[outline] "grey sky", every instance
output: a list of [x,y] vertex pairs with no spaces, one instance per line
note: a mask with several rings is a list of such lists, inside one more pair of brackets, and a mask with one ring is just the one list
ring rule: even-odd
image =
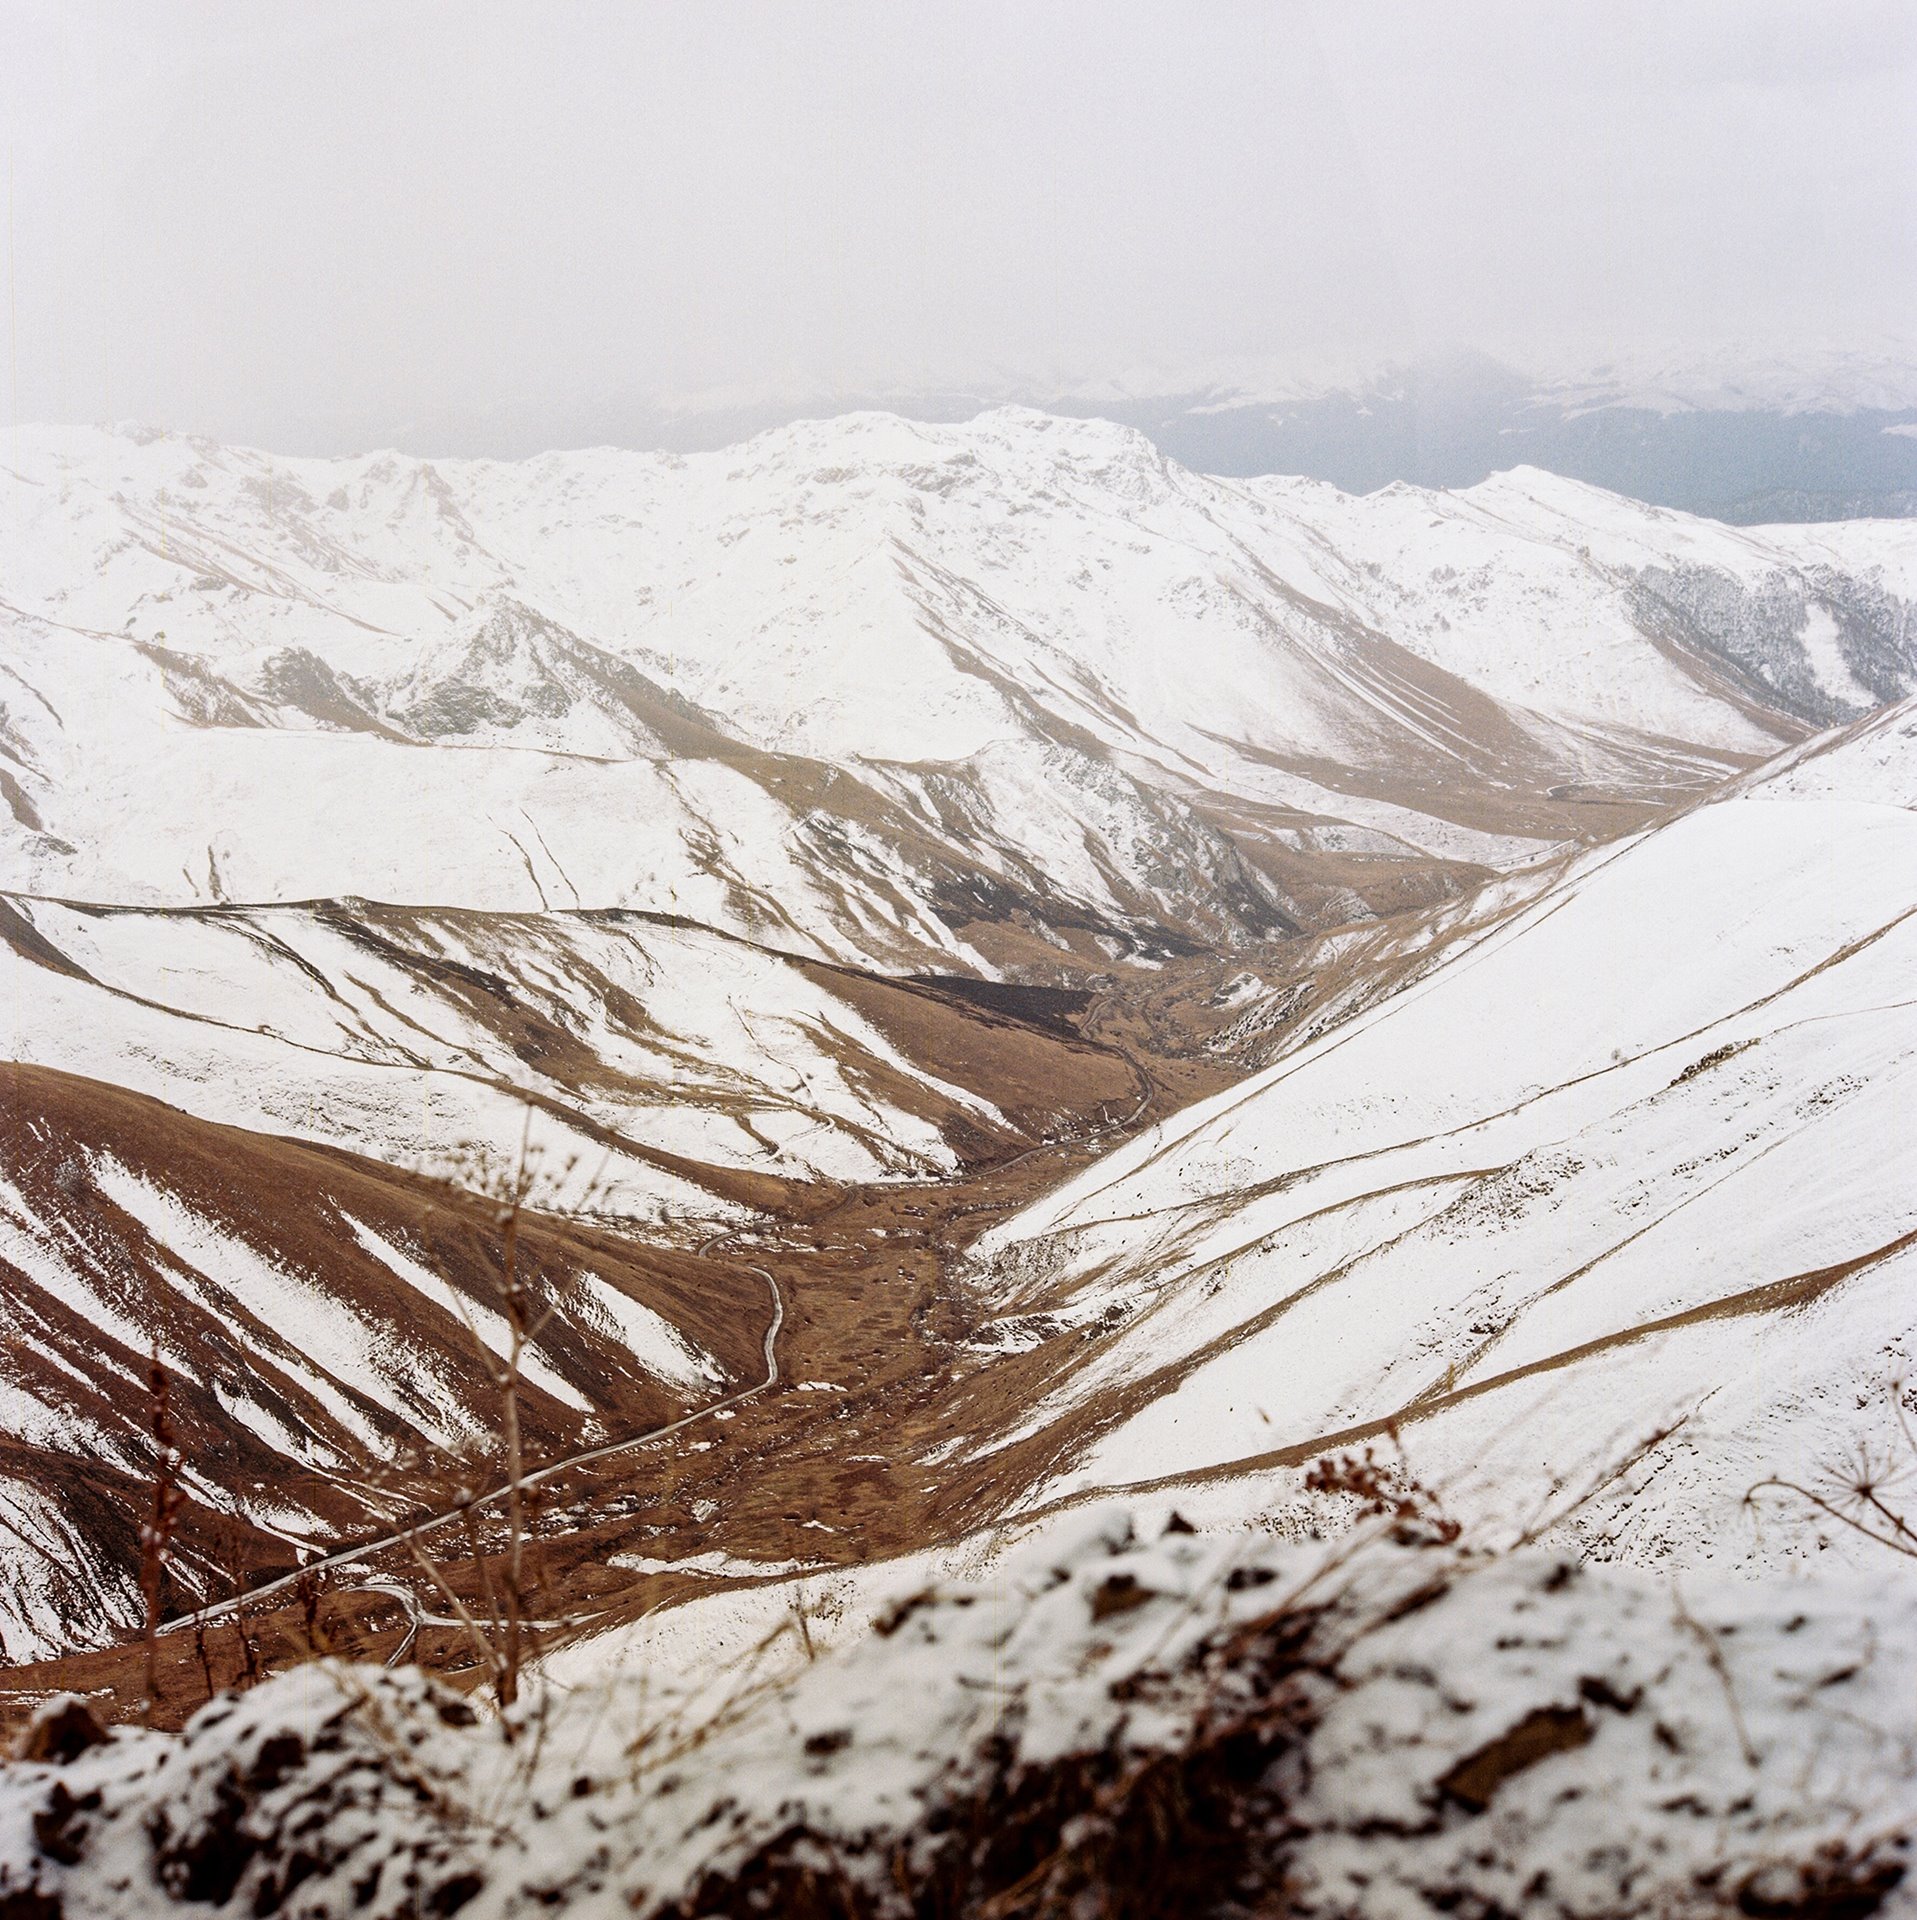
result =
[[1148,384],[1248,362],[1338,364],[1463,342],[1537,362],[1754,336],[1784,344],[1907,332],[1917,308],[1917,10],[1902,0],[1338,1],[1313,5],[1048,0],[759,5],[573,0],[208,5],[0,0],[0,103],[11,170],[10,402],[18,419],[129,417],[299,451],[399,443],[434,452],[576,440],[598,409],[653,394],[827,395],[918,385]]

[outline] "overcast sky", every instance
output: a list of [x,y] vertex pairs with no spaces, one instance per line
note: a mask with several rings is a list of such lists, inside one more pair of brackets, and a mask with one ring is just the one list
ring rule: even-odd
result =
[[0,0],[0,102],[10,174],[10,399],[15,420],[128,418],[291,450],[526,451],[652,394],[832,396],[938,383],[984,390],[1165,383],[1234,364],[1343,364],[1464,344],[1551,365],[1754,336],[1776,345],[1908,334],[1917,305],[1917,7],[1904,0],[1409,0],[1201,0],[727,4],[727,0],[180,4],[178,0]]

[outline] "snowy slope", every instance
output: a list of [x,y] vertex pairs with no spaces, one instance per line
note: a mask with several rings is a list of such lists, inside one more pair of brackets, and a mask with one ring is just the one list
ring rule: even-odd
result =
[[[1311,483],[1210,481],[1167,462],[1133,431],[1007,409],[954,428],[867,415],[800,424],[694,459],[595,450],[518,462],[290,461],[163,436],[29,429],[18,472],[0,477],[8,882],[20,890],[160,904],[342,896],[510,908],[622,905],[674,913],[841,958],[1025,963],[1031,936],[1094,956],[1183,934],[1224,941],[1363,913],[1368,862],[1503,861],[1547,841],[1604,838],[1823,723],[1911,689],[1911,533],[1724,529],[1523,471],[1455,496],[1398,489],[1359,499]],[[1336,884],[1312,877],[1313,831],[1345,833]]]
[[1244,483],[1294,501],[1373,583],[1366,614],[1409,648],[1514,705],[1537,706],[1572,726],[1629,726],[1682,739],[1719,740],[1725,701],[1778,708],[1829,724],[1913,691],[1908,615],[1917,540],[1895,520],[1747,530],[1639,504],[1537,469],[1519,467],[1443,500],[1442,516],[1427,491],[1396,485],[1366,498],[1358,515],[1334,489],[1298,480]]
[[516,1152],[527,1100],[536,1100],[549,1151],[599,1175],[599,1207],[632,1220],[736,1213],[730,1197],[697,1184],[709,1170],[748,1169],[798,1178],[859,1179],[952,1171],[959,1158],[942,1128],[976,1139],[1025,1136],[985,1095],[926,1070],[835,987],[834,974],[696,926],[627,915],[523,915],[296,907],[158,912],[20,899],[0,905],[8,990],[0,1020],[4,1056],[130,1087],[212,1121],[331,1144],[398,1164],[427,1166],[474,1146],[500,1161]]
[[1045,1461],[1050,1494],[1185,1477],[1247,1476],[1282,1507],[1288,1472],[1345,1434],[1373,1438],[1395,1421],[1416,1466],[1514,1525],[1661,1432],[1669,1438],[1573,1522],[1590,1552],[1692,1562],[1797,1553],[1821,1542],[1799,1525],[1755,1535],[1738,1509],[1745,1489],[1769,1470],[1814,1477],[1821,1463],[1882,1436],[1886,1386],[1908,1368],[1917,1336],[1917,1198],[1909,1180],[1917,1092],[1917,707],[1906,703],[1651,833],[1581,857],[1515,909],[1409,935],[1442,949],[1426,971],[1252,1078],[1129,1144],[990,1235],[977,1248],[976,1281],[1013,1332],[1038,1311],[1094,1333],[1009,1445]]
[[[0,1384],[0,1660],[23,1660],[122,1634],[139,1620],[137,1524],[152,1500],[153,1362],[167,1370],[168,1422],[187,1498],[174,1570],[186,1593],[213,1596],[294,1561],[295,1550],[448,1504],[450,1485],[496,1482],[500,1402],[494,1371],[511,1343],[500,1291],[500,1230],[491,1204],[456,1186],[400,1174],[374,1160],[214,1124],[93,1080],[11,1064],[0,1109],[0,1277],[8,1325]],[[524,1223],[521,1260],[545,1319],[524,1365],[522,1413],[528,1444],[547,1456],[602,1437],[645,1430],[756,1376],[767,1292],[752,1274],[542,1212]]]

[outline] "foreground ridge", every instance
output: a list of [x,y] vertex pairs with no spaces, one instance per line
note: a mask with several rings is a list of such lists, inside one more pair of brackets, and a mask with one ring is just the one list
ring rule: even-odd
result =
[[1917,1654],[1917,1587],[1858,1577],[1771,1591],[1706,1582],[1671,1588],[1532,1551],[1491,1558],[1453,1546],[1415,1498],[1387,1536],[1375,1524],[1336,1547],[1286,1548],[1241,1530],[1199,1536],[1169,1511],[1106,1509],[1022,1544],[984,1579],[955,1579],[923,1564],[869,1571],[833,1649],[821,1651],[802,1584],[767,1588],[734,1637],[747,1653],[697,1678],[668,1669],[539,1695],[498,1721],[420,1677],[321,1662],[204,1709],[180,1736],[91,1732],[73,1710],[43,1711],[42,1760],[0,1773],[0,1900],[8,1913],[137,1920],[165,1911],[341,1916],[585,1914],[1002,1915],[1511,1913],[1581,1919],[1889,1912],[1917,1823],[1917,1747],[1904,1706]]

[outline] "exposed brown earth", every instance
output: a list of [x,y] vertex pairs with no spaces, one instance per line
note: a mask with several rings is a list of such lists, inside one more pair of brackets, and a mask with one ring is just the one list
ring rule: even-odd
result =
[[[856,1562],[938,1538],[978,1502],[917,1461],[961,1427],[983,1432],[1068,1357],[1051,1350],[994,1367],[989,1397],[967,1387],[966,1308],[947,1275],[975,1234],[1134,1128],[1230,1082],[1238,1069],[1206,1053],[1135,990],[987,990],[959,981],[887,981],[831,968],[832,986],[914,1060],[963,1085],[985,1087],[1028,1135],[1013,1153],[1000,1138],[954,1139],[973,1164],[949,1182],[847,1186],[754,1179],[752,1195],[778,1223],[699,1248],[641,1239],[606,1224],[535,1215],[525,1241],[535,1265],[591,1272],[657,1310],[722,1364],[714,1401],[757,1378],[768,1303],[758,1267],[775,1276],[784,1305],[777,1386],[719,1419],[550,1480],[538,1490],[539,1614],[568,1635],[650,1608],[695,1586],[686,1576],[633,1574],[609,1563],[620,1552],[664,1561],[715,1548],[746,1557]],[[459,1460],[415,1431],[380,1460],[270,1357],[277,1333],[179,1304],[162,1249],[84,1176],[95,1152],[158,1181],[250,1247],[326,1279],[345,1308],[427,1342],[447,1395],[485,1429],[497,1397],[464,1326],[412,1293],[341,1228],[345,1212],[395,1243],[429,1248],[450,1283],[481,1305],[494,1297],[496,1216],[474,1196],[352,1155],[197,1122],[158,1102],[65,1074],[13,1067],[5,1115],[7,1156],[23,1192],[101,1272],[118,1273],[125,1319],[146,1326],[163,1311],[172,1433],[186,1458],[212,1481],[281,1492],[341,1543],[382,1535],[498,1483],[497,1447],[478,1442]],[[151,1499],[150,1403],[127,1386],[149,1363],[128,1341],[103,1341],[48,1289],[9,1267],[27,1330],[87,1382],[71,1399],[105,1437],[89,1459],[43,1447],[13,1465],[54,1494],[77,1536],[124,1578],[138,1573],[140,1516]],[[530,1385],[525,1394],[529,1464],[539,1466],[611,1437],[645,1433],[703,1402],[615,1362],[616,1344],[575,1340],[547,1358],[596,1408],[590,1420]],[[163,1717],[178,1717],[236,1675],[306,1657],[313,1627],[303,1596],[281,1592],[241,1630],[234,1617],[162,1637]],[[169,1613],[282,1578],[296,1564],[286,1542],[192,1500],[179,1526]],[[316,1622],[322,1638],[384,1655],[407,1631],[407,1611],[391,1594],[350,1590],[360,1572],[418,1587],[429,1616],[445,1608],[405,1551],[391,1550],[330,1576]],[[126,1714],[140,1703],[143,1648],[127,1644],[5,1672],[5,1696],[17,1704],[71,1686]],[[323,1437],[345,1465],[311,1472],[255,1439],[190,1372],[264,1379],[284,1422]],[[462,1630],[427,1625],[412,1656],[455,1674],[473,1662]],[[431,1537],[453,1587],[476,1601],[481,1590],[459,1523]],[[48,1397],[69,1391],[62,1370],[14,1340]],[[481,1523],[489,1552],[501,1544],[494,1513]],[[363,1418],[391,1433],[387,1411],[368,1403]]]
[[[909,1058],[962,1085],[986,1090],[1028,1136],[1015,1150],[986,1135],[960,1142],[971,1162],[955,1179],[921,1183],[779,1183],[764,1224],[700,1249],[544,1217],[531,1235],[540,1257],[583,1262],[665,1314],[724,1362],[714,1401],[757,1379],[769,1273],[784,1303],[776,1385],[717,1418],[549,1479],[537,1491],[538,1614],[563,1641],[712,1588],[711,1577],[619,1568],[614,1555],[668,1563],[715,1550],[746,1560],[852,1564],[959,1537],[1006,1509],[1117,1408],[1066,1420],[973,1461],[974,1444],[999,1437],[1102,1340],[1102,1327],[1036,1327],[1027,1351],[973,1343],[977,1311],[955,1269],[977,1235],[1137,1129],[1231,1083],[1277,1048],[1384,992],[1502,911],[1447,904],[1319,941],[1273,943],[1252,975],[1237,962],[1199,959],[1070,991],[892,979],[816,967]],[[190,1122],[161,1105],[63,1076],[20,1071],[10,1124],[148,1159],[242,1231],[328,1271],[370,1312],[393,1276],[338,1244],[341,1206],[395,1239],[430,1240],[474,1299],[487,1299],[496,1240],[486,1210],[468,1197],[355,1157]],[[233,1615],[163,1637],[164,1718],[190,1713],[209,1685],[308,1656],[312,1635],[382,1658],[408,1644],[412,1611],[391,1594],[353,1586],[365,1575],[413,1589],[428,1620],[407,1655],[443,1672],[479,1677],[472,1647],[407,1552],[392,1548],[330,1575],[314,1621],[302,1596],[280,1592],[243,1624]],[[400,1466],[363,1457],[351,1474],[290,1476],[341,1543],[376,1537],[499,1483],[496,1458],[456,1463],[417,1445]],[[566,1374],[603,1410],[594,1428],[544,1395],[529,1393],[529,1464],[561,1460],[599,1438],[644,1433],[699,1404],[582,1352]],[[123,1466],[46,1456],[31,1464],[125,1568],[138,1565],[134,1515],[149,1496],[142,1406],[122,1406]],[[141,1704],[142,1647],[131,1643],[8,1671],[5,1697],[23,1704],[61,1687],[91,1693],[122,1714]],[[213,1517],[195,1509],[181,1549],[220,1566],[223,1578],[193,1583],[207,1599],[263,1582],[290,1569],[285,1544],[250,1534],[237,1552]],[[176,1416],[188,1449],[288,1478],[288,1462],[233,1436],[231,1421],[186,1390]],[[464,1330],[447,1314],[440,1339],[463,1401],[483,1420],[490,1391]],[[460,1522],[430,1540],[450,1587],[477,1605],[485,1589]],[[496,1509],[477,1523],[489,1560],[504,1546]]]
[[[282,1492],[329,1530],[351,1531],[418,1505],[444,1484],[449,1465],[433,1434],[449,1413],[465,1414],[476,1436],[490,1432],[497,1398],[470,1333],[450,1307],[425,1299],[364,1250],[341,1219],[348,1214],[391,1241],[418,1247],[449,1287],[482,1309],[493,1297],[499,1243],[491,1208],[477,1196],[358,1157],[196,1121],[157,1101],[65,1074],[9,1065],[0,1128],[11,1178],[121,1327],[117,1338],[46,1279],[5,1261],[9,1368],[20,1385],[79,1416],[94,1437],[88,1454],[10,1442],[7,1465],[32,1483],[56,1487],[82,1559],[58,1574],[76,1583],[75,1606],[106,1571],[138,1569],[137,1518],[148,1496],[151,1409],[140,1389],[156,1344],[165,1364],[174,1441],[194,1470],[222,1487]],[[278,1266],[324,1277],[328,1307],[421,1353],[434,1398],[410,1411],[317,1389],[294,1329],[232,1297],[195,1297],[166,1247],[97,1185],[88,1168],[97,1154],[189,1203],[197,1216]],[[555,1277],[589,1274],[653,1308],[710,1353],[728,1379],[750,1372],[760,1291],[752,1280],[665,1246],[645,1246],[591,1224],[535,1217],[527,1226],[527,1257]],[[558,1319],[542,1347],[551,1369],[617,1429],[655,1423],[683,1409],[683,1397],[656,1377],[621,1364],[616,1341]],[[292,1563],[285,1541],[191,1499],[183,1513],[180,1554],[215,1586]],[[530,1444],[547,1451],[580,1440],[584,1417],[532,1380],[523,1399]],[[303,1473],[254,1429],[263,1421],[309,1437],[333,1464]],[[369,1428],[395,1443],[391,1457],[377,1461],[363,1440]],[[233,1413],[243,1391],[254,1425]]]

